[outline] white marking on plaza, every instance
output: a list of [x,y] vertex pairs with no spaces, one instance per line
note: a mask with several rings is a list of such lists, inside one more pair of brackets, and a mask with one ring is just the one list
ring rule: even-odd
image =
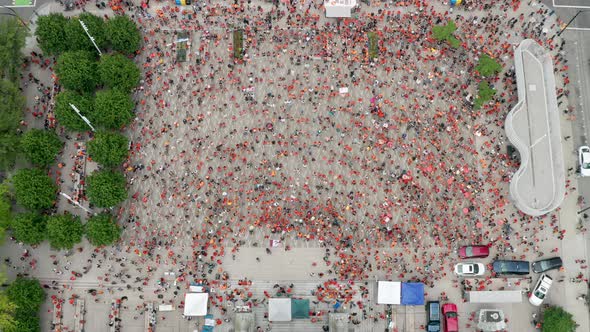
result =
[[60,196],[61,195],[67,199],[71,202],[85,211],[90,214],[94,213],[90,210],[81,205],[79,202],[74,200],[73,198],[66,194],[62,192],[60,192]]

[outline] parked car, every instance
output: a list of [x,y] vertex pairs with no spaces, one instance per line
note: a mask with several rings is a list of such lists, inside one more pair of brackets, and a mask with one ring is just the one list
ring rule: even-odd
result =
[[563,263],[562,264],[562,259],[559,257],[552,257],[554,258],[549,258],[533,262],[532,264],[532,268],[533,272],[537,273],[541,273],[547,271],[561,268]]
[[580,168],[580,172],[581,176],[590,176],[590,147],[586,146],[581,146],[578,151]]
[[452,303],[447,303],[442,306],[442,311],[444,318],[444,332],[459,332],[459,327],[457,311],[457,306]]
[[489,256],[489,250],[488,246],[484,245],[471,245],[469,246],[464,246],[460,248],[459,249],[458,253],[460,258],[464,259],[467,258],[484,258]]
[[530,265],[528,261],[503,260],[497,260],[493,262],[493,270],[496,274],[511,275],[509,274],[520,275],[524,275],[529,274],[530,270]]
[[441,332],[440,311],[440,301],[429,301],[426,306],[427,314],[427,322],[428,320],[426,331],[431,332]]
[[485,272],[485,268],[484,264],[480,263],[459,263],[455,265],[454,270],[455,274],[459,275],[460,276],[480,276],[484,274]]
[[545,274],[542,274],[536,284],[529,296],[529,301],[532,305],[537,306],[541,305],[545,298],[552,284],[552,278]]

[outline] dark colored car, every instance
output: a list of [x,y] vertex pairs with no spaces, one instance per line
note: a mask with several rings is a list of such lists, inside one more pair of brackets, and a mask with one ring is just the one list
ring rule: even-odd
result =
[[536,261],[532,263],[532,268],[533,272],[537,273],[541,273],[550,270],[557,269],[561,268],[563,263],[561,258],[559,257],[554,257],[552,258],[545,259],[537,261]]
[[512,275],[510,274],[519,275],[524,275],[529,274],[530,270],[530,265],[528,261],[504,260],[497,260],[493,262],[493,271],[497,274]]
[[467,258],[484,258],[489,256],[489,250],[488,246],[484,245],[471,245],[469,246],[464,246],[460,248],[459,249],[458,253],[460,258],[464,259]]
[[457,306],[451,303],[447,303],[442,306],[442,312],[444,316],[444,332],[458,332],[459,328],[457,310]]
[[440,301],[429,301],[426,306],[427,312],[427,317],[428,321],[426,331],[431,332],[437,332],[441,331],[440,314]]

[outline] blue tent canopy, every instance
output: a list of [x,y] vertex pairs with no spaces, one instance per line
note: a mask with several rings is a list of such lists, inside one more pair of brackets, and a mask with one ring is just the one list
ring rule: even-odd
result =
[[297,319],[302,319],[309,318],[309,309],[310,311],[309,299],[292,299],[291,302],[292,318]]
[[424,283],[407,283],[403,282],[401,285],[401,305],[424,305]]

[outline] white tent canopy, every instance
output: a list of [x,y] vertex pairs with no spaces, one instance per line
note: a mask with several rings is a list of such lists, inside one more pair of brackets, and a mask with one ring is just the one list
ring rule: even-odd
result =
[[324,4],[326,11],[326,17],[330,18],[345,17],[351,17],[352,9],[357,5],[356,0],[324,0]]
[[523,298],[522,290],[507,290],[503,291],[467,291],[467,298],[470,303],[522,303]]
[[346,313],[329,313],[329,331],[334,332],[345,332],[349,331],[348,326],[348,314]]
[[385,281],[378,281],[378,289],[377,304],[401,304],[401,282]]
[[283,322],[292,320],[291,313],[292,315],[291,306],[291,298],[269,298],[269,321],[274,322]]
[[207,313],[207,308],[209,293],[186,293],[185,297],[184,316],[205,316]]
[[254,313],[250,312],[239,312],[235,314],[234,323],[234,331],[237,332],[253,332],[255,328],[255,320]]

